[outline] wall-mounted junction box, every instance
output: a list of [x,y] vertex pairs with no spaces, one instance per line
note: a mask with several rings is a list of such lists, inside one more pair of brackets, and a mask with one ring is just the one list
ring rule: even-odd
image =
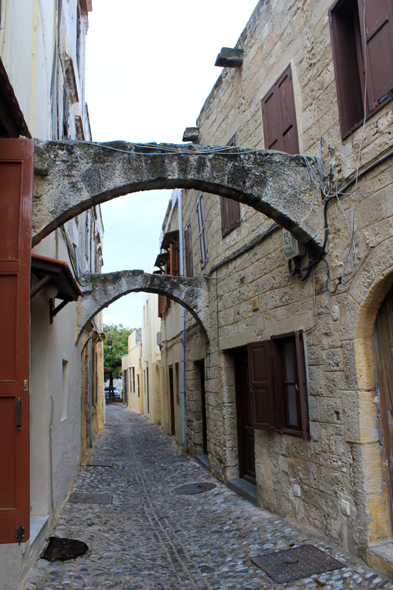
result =
[[303,256],[305,252],[305,248],[303,244],[299,243],[292,235],[288,230],[283,229],[284,253],[288,260],[298,256]]

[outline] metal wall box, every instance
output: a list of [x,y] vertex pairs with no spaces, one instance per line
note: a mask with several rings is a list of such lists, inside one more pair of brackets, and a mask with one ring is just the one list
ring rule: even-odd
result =
[[303,256],[305,252],[305,248],[303,244],[299,243],[292,235],[288,230],[283,229],[284,252],[287,259],[289,260],[295,257],[299,256]]

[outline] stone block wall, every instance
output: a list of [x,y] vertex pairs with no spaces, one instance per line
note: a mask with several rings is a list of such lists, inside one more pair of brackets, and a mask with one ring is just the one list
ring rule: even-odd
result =
[[[271,219],[241,204],[241,225],[222,239],[219,196],[204,194],[208,255],[208,264],[201,270],[196,211],[197,191],[184,191],[183,226],[191,222],[194,274],[207,276],[209,292],[209,332],[205,360],[207,430],[210,469],[224,481],[236,477],[238,468],[235,390],[232,349],[299,329],[304,331],[310,428],[310,441],[272,431],[255,431],[256,476],[259,504],[308,525],[355,553],[364,552],[371,543],[391,538],[387,485],[384,470],[383,434],[378,423],[379,402],[375,390],[376,380],[371,336],[377,311],[393,281],[393,158],[385,158],[392,143],[393,117],[391,105],[387,105],[343,141],[341,137],[328,14],[331,3],[324,0],[305,0],[293,3],[260,1],[237,44],[245,51],[242,68],[224,69],[201,111],[197,122],[200,144],[225,145],[235,133],[239,147],[264,148],[261,99],[290,62],[292,67],[300,153],[322,157],[325,164],[332,163],[338,187],[343,187],[355,177],[359,159],[359,180],[326,207],[329,233],[325,257],[304,282],[289,274],[281,230],[274,232],[249,251],[213,269],[273,226]],[[199,425],[200,389],[193,351],[200,344],[201,334],[192,334],[194,320],[186,313],[186,327],[190,334],[186,344],[186,384],[188,448],[197,455],[200,451]],[[258,310],[252,311],[252,299],[256,297]],[[310,260],[306,254],[301,263],[306,266]],[[316,184],[315,199],[322,199]],[[352,247],[350,233],[355,228]]]

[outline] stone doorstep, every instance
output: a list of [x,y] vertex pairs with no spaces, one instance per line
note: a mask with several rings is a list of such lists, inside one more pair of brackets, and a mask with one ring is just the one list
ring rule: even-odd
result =
[[49,515],[44,515],[42,516],[30,516],[30,546],[32,545],[39,535],[49,520]]
[[201,454],[203,455],[199,455],[195,456],[196,461],[203,467],[210,471],[208,456],[207,454]]
[[[257,495],[257,489],[256,485],[251,483],[244,479],[240,478],[229,480],[227,485],[229,489],[230,489],[240,496],[250,501],[253,505],[258,506]],[[203,454],[195,456],[196,461],[203,467],[209,471],[210,471],[208,456],[207,454]]]
[[388,576],[389,578],[393,580],[393,540],[370,545],[365,552],[365,556],[364,558],[368,566],[371,567],[377,571],[382,572]]
[[258,507],[257,494],[257,486],[245,480],[246,479],[237,478],[228,481],[228,488],[249,501],[254,505]]

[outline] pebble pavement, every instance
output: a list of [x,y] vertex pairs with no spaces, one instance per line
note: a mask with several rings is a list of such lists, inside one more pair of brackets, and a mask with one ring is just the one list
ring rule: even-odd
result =
[[[282,518],[252,505],[221,484],[194,460],[182,456],[178,462],[170,458],[181,455],[181,451],[171,438],[142,416],[116,405],[107,406],[107,422],[104,431],[98,437],[89,462],[112,463],[112,466],[83,466],[73,492],[113,494],[113,504],[75,504],[67,502],[51,535],[82,540],[88,544],[90,550],[83,557],[63,562],[49,562],[39,558],[24,590],[105,590],[112,588],[128,590],[241,590],[356,589],[383,588],[393,590],[393,583],[371,570],[360,560],[318,539],[309,536]],[[342,569],[279,585],[250,561],[250,557],[308,543],[312,544],[345,564]],[[217,484],[213,490],[196,495],[173,495],[172,489],[193,482],[208,482]]]

